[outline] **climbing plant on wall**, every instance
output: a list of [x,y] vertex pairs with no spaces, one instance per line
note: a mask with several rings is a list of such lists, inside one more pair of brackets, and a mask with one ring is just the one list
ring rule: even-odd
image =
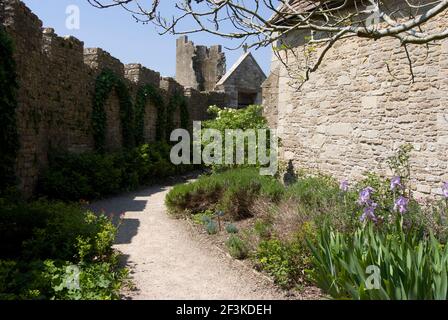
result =
[[104,152],[106,138],[107,118],[104,106],[113,89],[117,94],[119,99],[120,109],[120,118],[122,130],[123,146],[127,148],[131,148],[135,145],[134,128],[133,124],[134,120],[133,107],[128,88],[123,80],[118,77],[114,72],[108,69],[104,69],[98,76],[96,80],[94,100],[93,102],[92,121],[93,133],[96,151]]
[[163,99],[160,93],[154,86],[148,84],[139,88],[137,92],[135,103],[135,140],[137,145],[144,144],[144,120],[146,112],[146,105],[149,99],[156,108],[157,108],[158,114],[163,114],[158,117],[157,126],[157,131],[161,131],[156,135],[158,135],[157,140],[160,141],[162,137],[161,133],[164,129],[163,127],[165,122],[163,119],[165,112],[164,113],[165,108],[164,104]]
[[166,137],[169,137],[171,133],[175,128],[174,121],[174,114],[178,109],[180,113],[180,127],[188,130],[189,124],[189,118],[188,105],[185,97],[179,93],[175,93],[175,94],[171,96],[169,102],[168,106],[167,111]]
[[14,186],[16,182],[15,167],[16,160],[19,148],[19,141],[17,129],[17,120],[16,116],[17,102],[17,94],[18,86],[16,70],[16,65],[13,56],[13,44],[11,39],[3,28],[0,25],[0,193],[9,187]]

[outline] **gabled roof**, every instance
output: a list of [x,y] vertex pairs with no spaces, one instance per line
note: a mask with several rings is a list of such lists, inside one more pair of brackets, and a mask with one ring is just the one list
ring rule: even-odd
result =
[[242,64],[242,63],[248,59],[251,59],[256,67],[258,68],[262,75],[263,74],[265,78],[266,76],[264,72],[261,68],[258,63],[250,52],[247,52],[241,56],[236,62],[227,72],[222,78],[218,81],[217,86],[225,84],[225,83]]

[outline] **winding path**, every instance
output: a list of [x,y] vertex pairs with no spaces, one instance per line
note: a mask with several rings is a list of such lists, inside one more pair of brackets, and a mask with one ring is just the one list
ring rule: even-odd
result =
[[214,248],[204,237],[195,233],[185,221],[173,219],[168,216],[164,204],[164,197],[169,190],[169,186],[154,186],[144,190],[97,202],[91,205],[92,209],[96,211],[104,210],[107,214],[117,216],[121,213],[125,212],[125,218],[119,230],[115,247],[123,253],[123,259],[131,271],[131,277],[137,290],[124,293],[124,299],[258,299],[285,299],[284,293],[280,292],[268,281]]

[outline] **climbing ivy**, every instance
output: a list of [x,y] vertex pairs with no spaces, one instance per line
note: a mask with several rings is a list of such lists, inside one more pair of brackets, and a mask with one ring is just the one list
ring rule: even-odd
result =
[[17,128],[17,120],[16,116],[18,83],[17,80],[16,65],[13,56],[13,45],[12,40],[8,35],[4,29],[0,26],[0,114],[0,193],[16,184],[15,165],[19,148],[19,140]]
[[106,112],[103,106],[113,89],[117,94],[119,99],[120,109],[120,118],[122,130],[123,145],[127,148],[131,148],[135,146],[133,122],[134,118],[133,107],[128,89],[124,81],[117,76],[114,72],[108,69],[104,69],[98,76],[96,80],[94,100],[93,102],[92,121],[93,133],[96,151],[104,152],[105,146],[107,122]]
[[166,133],[166,137],[169,137],[171,133],[175,128],[174,123],[174,115],[177,109],[179,109],[180,115],[180,127],[188,130],[189,124],[189,118],[188,105],[186,100],[184,96],[178,93],[176,93],[170,98],[167,110]]
[[117,75],[110,70],[106,69],[97,77],[93,107],[92,120],[93,132],[96,150],[100,152],[104,152],[106,135],[107,119],[104,107],[105,102],[113,89],[117,92],[120,102],[120,118],[122,125],[123,143],[126,147],[130,147],[144,143],[144,122],[147,100],[150,99],[157,109],[156,132],[156,141],[166,141],[174,127],[173,116],[178,108],[180,112],[180,122],[181,127],[187,129],[189,126],[189,118],[188,105],[184,96],[178,93],[174,94],[169,100],[168,106],[166,107],[162,96],[158,90],[153,86],[149,84],[140,87],[137,92],[134,107],[132,104],[127,86]]
[[157,109],[158,113],[157,128],[157,139],[159,142],[162,138],[162,133],[164,129],[164,120],[165,108],[163,99],[160,93],[154,86],[148,84],[139,88],[136,95],[135,106],[135,140],[137,145],[140,145],[144,143],[144,119],[145,117],[147,100],[149,99]]

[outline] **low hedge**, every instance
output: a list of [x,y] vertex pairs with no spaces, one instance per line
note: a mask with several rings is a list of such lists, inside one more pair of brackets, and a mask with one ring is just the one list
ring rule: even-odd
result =
[[284,191],[283,186],[277,180],[272,177],[266,176],[260,176],[257,168],[239,168],[218,173],[215,173],[208,176],[203,176],[196,181],[191,183],[178,185],[171,190],[167,196],[165,202],[171,213],[177,214],[181,214],[185,212],[198,213],[208,210],[222,210],[226,215],[234,220],[240,220],[251,216],[250,207],[258,197],[263,196],[274,202],[278,201],[281,197]]

